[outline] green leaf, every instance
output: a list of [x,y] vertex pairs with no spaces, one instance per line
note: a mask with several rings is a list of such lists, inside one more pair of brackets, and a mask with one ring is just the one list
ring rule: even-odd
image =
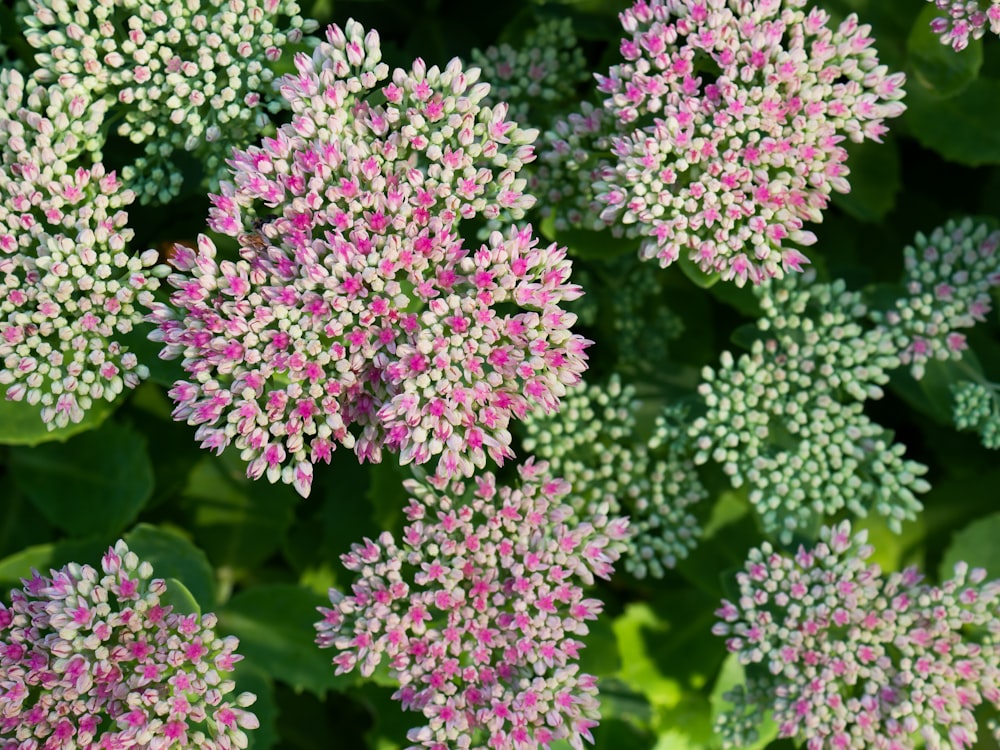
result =
[[297,689],[307,690],[321,697],[328,689],[339,689],[354,683],[356,678],[351,674],[336,676],[331,662],[333,653],[320,650],[314,641],[316,634],[314,624],[322,618],[316,607],[329,605],[329,600],[301,587],[287,584],[274,584],[250,588],[235,595],[218,613],[220,630],[237,635],[241,642],[239,651],[257,668]]
[[30,577],[34,569],[42,573],[47,573],[52,569],[57,569],[71,562],[94,564],[99,561],[101,555],[108,550],[108,545],[104,540],[92,539],[68,540],[31,546],[0,560],[0,586],[8,587],[17,585],[22,578]]
[[129,547],[143,560],[148,561],[153,567],[155,577],[177,579],[183,583],[186,589],[203,611],[212,611],[215,606],[215,582],[212,568],[204,552],[199,549],[184,535],[173,529],[143,523],[138,525],[126,534],[124,538]]
[[64,441],[73,436],[99,427],[115,409],[115,404],[104,400],[95,401],[81,422],[67,425],[66,427],[49,430],[40,417],[40,406],[29,404],[23,401],[11,401],[0,399],[0,444],[19,446],[32,446],[54,441]]
[[600,725],[593,730],[595,750],[650,750],[653,746],[654,738],[631,723],[617,718],[606,718],[601,721]]
[[144,438],[130,427],[109,421],[94,432],[76,437],[64,443],[50,443],[31,448],[14,448],[10,454],[10,467],[17,484],[51,524],[76,536],[117,534],[135,519],[153,491],[153,474]]
[[924,146],[935,151],[948,160],[968,166],[1000,164],[1000,117],[1000,80],[977,79],[956,96],[942,101],[917,82],[913,82],[908,88],[906,117],[913,135]]
[[555,233],[555,241],[560,245],[566,247],[570,256],[574,258],[609,261],[627,253],[638,253],[638,239],[615,237],[608,230],[594,231],[582,229],[567,229]]
[[915,380],[905,368],[893,372],[889,378],[893,390],[912,406],[941,424],[954,428],[952,409],[954,399],[950,386],[961,380],[970,379],[978,381],[983,379],[983,371],[973,351],[968,349],[960,360],[931,360],[926,364],[925,371],[920,380]]
[[259,727],[255,730],[246,733],[249,741],[247,750],[267,750],[275,745],[278,740],[276,731],[277,709],[273,682],[267,674],[249,665],[243,660],[237,664],[232,676],[236,684],[233,696],[249,691],[256,696],[256,701],[247,709],[255,714],[259,722]]
[[625,613],[615,619],[612,626],[617,639],[621,661],[620,679],[631,688],[645,695],[652,706],[669,708],[677,705],[682,696],[681,686],[677,680],[661,674],[656,663],[647,652],[647,640],[644,636],[645,632],[652,631],[654,638],[661,637],[667,626],[659,620],[647,603],[633,602],[626,606]]
[[283,536],[293,519],[292,510],[299,498],[288,485],[271,485],[264,481],[254,482],[245,477],[245,466],[235,451],[227,451],[220,459],[207,455],[192,471],[183,495],[183,504],[192,516],[190,528],[197,546],[204,550],[214,565],[244,572],[251,570],[271,556],[281,545]]
[[174,612],[185,615],[195,614],[200,615],[202,611],[196,599],[184,584],[176,578],[165,578],[166,590],[161,599],[161,603],[166,606],[171,606]]
[[709,289],[718,283],[722,277],[717,272],[709,273],[704,272],[695,262],[690,259],[686,253],[682,253],[678,261],[681,269],[687,278],[700,288],[705,289]]
[[714,614],[720,603],[719,598],[693,588],[666,591],[652,602],[662,627],[666,627],[666,633],[646,630],[643,635],[650,658],[656,663],[660,672],[666,676],[676,678],[683,685],[699,689],[706,684],[719,666],[724,654],[721,641],[710,632],[718,618]]
[[902,186],[899,151],[895,139],[889,137],[883,144],[867,140],[859,144],[849,144],[847,148],[851,190],[847,194],[833,193],[833,202],[858,221],[872,223],[881,222],[896,205],[896,196]]
[[943,15],[943,11],[933,5],[926,5],[916,19],[907,40],[908,61],[912,72],[908,79],[923,86],[927,91],[941,98],[953,96],[968,87],[976,78],[983,64],[983,44],[981,40],[971,40],[967,48],[957,53],[948,45],[942,44],[939,36],[930,29],[931,20]]
[[942,580],[953,577],[955,564],[963,560],[972,568],[986,568],[989,580],[1000,579],[1000,544],[996,544],[1000,536],[1000,513],[994,513],[972,523],[953,535],[952,541],[945,554],[940,566],[938,576]]
[[582,650],[579,662],[582,671],[599,676],[615,674],[621,668],[621,658],[619,653],[617,637],[612,625],[612,619],[606,614],[601,614],[596,620],[588,623],[589,633],[581,639],[586,647]]

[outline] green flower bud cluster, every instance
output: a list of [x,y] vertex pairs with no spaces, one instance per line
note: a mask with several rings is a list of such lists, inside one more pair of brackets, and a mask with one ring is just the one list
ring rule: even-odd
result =
[[956,331],[984,321],[991,308],[990,289],[1000,284],[1000,272],[996,252],[1000,242],[1000,232],[967,218],[960,222],[950,221],[927,236],[918,232],[913,245],[904,249],[905,293],[897,299],[894,308],[888,311],[872,311],[871,316],[898,352],[902,364],[908,365],[914,378],[921,379],[927,361],[959,360],[968,346],[965,335]]
[[491,83],[490,106],[500,102],[508,102],[512,119],[526,121],[539,122],[546,109],[565,103],[575,104],[578,99],[577,86],[588,78],[587,63],[577,43],[570,19],[546,19],[525,34],[518,47],[505,43],[482,50],[476,49],[471,50],[471,62],[482,69],[481,80]]
[[660,577],[693,549],[702,531],[691,508],[707,496],[690,456],[691,446],[683,428],[685,413],[671,407],[657,419],[651,438],[641,439],[638,416],[643,404],[632,385],[624,385],[615,374],[605,385],[579,385],[569,389],[558,414],[531,413],[523,422],[527,435],[523,442],[525,451],[549,462],[552,471],[573,485],[567,501],[580,517],[630,515],[632,535],[623,558],[624,568],[637,577]]
[[693,422],[690,433],[697,443],[696,463],[718,462],[735,487],[750,485],[749,499],[759,513],[766,531],[788,543],[796,531],[815,529],[827,515],[846,509],[861,517],[873,510],[888,519],[890,527],[898,530],[902,521],[913,517],[920,507],[915,495],[929,489],[923,465],[903,458],[904,446],[893,443],[891,434],[862,413],[865,400],[881,398],[889,370],[899,366],[900,358],[881,328],[865,330],[861,325],[868,311],[859,292],[847,290],[843,280],[817,284],[811,271],[801,276],[763,284],[757,293],[763,313],[757,324],[759,336],[749,352],[738,357],[724,351],[719,368],[705,367],[700,391],[708,411]]
[[297,42],[317,25],[301,18],[298,3],[267,0],[212,0],[203,3],[179,0],[159,4],[148,0],[90,0],[72,3],[65,0],[30,0],[30,12],[24,19],[26,40],[37,50],[36,59],[41,80],[76,81],[96,97],[106,98],[119,135],[145,148],[142,155],[121,172],[142,202],[166,202],[179,194],[184,179],[177,152],[189,151],[202,163],[210,190],[217,190],[230,149],[257,138],[279,106],[272,67],[286,44]]
[[660,275],[650,274],[645,266],[635,264],[632,257],[623,257],[616,270],[616,277],[619,281],[611,298],[611,313],[618,356],[616,370],[637,373],[649,377],[655,377],[670,360],[669,342],[678,339],[684,332],[684,322],[680,316],[661,302],[664,296]]
[[970,381],[960,381],[951,385],[951,391],[953,396],[952,413],[956,427],[961,430],[969,430],[978,432],[983,445],[992,450],[1000,450],[1000,393],[996,385]]

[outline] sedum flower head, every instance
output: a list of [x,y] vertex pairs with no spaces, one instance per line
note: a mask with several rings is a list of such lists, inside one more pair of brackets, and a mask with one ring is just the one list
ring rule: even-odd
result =
[[246,730],[258,727],[256,715],[246,710],[256,699],[250,692],[231,697],[235,683],[226,677],[242,657],[235,653],[237,638],[215,635],[215,615],[178,614],[161,602],[167,587],[162,579],[153,579],[150,563],[140,562],[121,540],[103,556],[100,571],[88,565],[71,564],[46,576],[36,573],[11,593],[11,607],[0,606],[0,748],[26,750],[79,747],[100,750],[195,748],[202,750],[228,750],[247,747]]
[[891,340],[903,365],[909,365],[914,379],[922,378],[926,363],[932,360],[959,360],[967,346],[966,336],[956,329],[970,328],[985,320],[992,307],[990,290],[1000,284],[1000,266],[996,250],[1000,243],[1000,232],[966,217],[962,222],[950,221],[927,236],[918,232],[913,245],[904,249],[904,294],[897,299],[894,310],[872,311],[871,317]]
[[879,140],[887,130],[884,121],[902,113],[903,73],[891,74],[878,60],[869,29],[852,14],[834,29],[826,11],[806,8],[806,0],[640,0],[620,15],[625,34],[620,47],[623,60],[597,79],[610,129],[604,142],[606,161],[592,190],[602,221],[617,231],[641,238],[640,255],[666,266],[685,256],[705,271],[742,284],[749,279],[754,284],[799,268],[807,260],[797,247],[816,241],[804,222],[820,222],[831,191],[848,192],[845,141]]
[[332,26],[313,57],[297,56],[297,71],[280,84],[294,119],[260,146],[233,153],[233,178],[213,200],[209,226],[240,240],[240,258],[220,259],[212,240],[202,236],[197,251],[177,247],[171,304],[153,306],[165,357],[181,356],[190,379],[174,386],[175,417],[196,426],[204,446],[220,450],[234,442],[249,463],[248,475],[291,483],[307,494],[315,462],[328,461],[337,444],[353,449],[362,460],[380,461],[383,449],[398,453],[402,463],[435,461],[440,476],[469,475],[490,456],[499,463],[511,455],[508,422],[538,405],[551,411],[584,369],[586,340],[569,331],[576,317],[559,306],[583,293],[569,280],[570,266],[563,248],[539,246],[529,226],[491,233],[485,244],[469,246],[458,231],[462,218],[520,217],[531,201],[517,172],[532,155],[530,134],[506,119],[506,106],[479,106],[488,89],[454,60],[443,71],[417,61],[409,72],[397,68],[388,84],[376,35],[349,21],[345,30]]
[[600,218],[601,206],[595,201],[594,188],[610,164],[606,155],[609,149],[610,135],[616,125],[613,116],[604,109],[587,101],[579,103],[579,109],[555,120],[550,128],[543,133],[538,162],[532,166],[531,189],[542,198],[539,209],[545,215],[551,215],[555,229],[561,231],[580,227],[596,231],[607,228],[607,224]]
[[1000,35],[1000,0],[928,0],[945,14],[932,20],[930,25],[933,32],[939,36],[942,44],[950,45],[957,53],[967,47],[970,40],[976,40],[983,37],[987,28],[994,34]]
[[9,399],[39,406],[42,420],[52,428],[80,421],[96,400],[112,400],[126,388],[134,387],[148,371],[120,341],[143,316],[136,306],[146,301],[158,284],[150,269],[156,260],[155,250],[134,257],[127,248],[132,236],[126,209],[135,195],[94,159],[100,152],[99,130],[105,107],[79,86],[42,85],[11,70],[0,71],[3,107],[0,111],[0,381]]
[[849,522],[822,529],[820,542],[811,550],[801,546],[793,557],[779,554],[767,543],[751,551],[744,570],[737,575],[739,599],[722,603],[713,632],[726,638],[727,647],[746,668],[746,684],[725,695],[736,707],[721,717],[719,727],[730,747],[746,747],[757,739],[744,727],[756,725],[766,712],[772,713],[782,736],[801,740],[809,750],[824,748],[909,750],[916,747],[968,748],[976,742],[978,726],[973,711],[984,702],[1000,709],[1000,581],[985,582],[986,571],[957,563],[953,577],[939,585],[926,584],[915,567],[885,577],[878,566],[867,562],[873,551],[863,530],[852,537]]
[[573,488],[567,501],[578,518],[588,518],[595,514],[614,516],[628,514],[632,533],[623,559],[624,568],[637,577],[661,577],[696,546],[701,530],[697,518],[691,513],[693,506],[708,496],[692,460],[691,442],[682,428],[685,414],[676,407],[669,408],[658,417],[652,436],[645,440],[639,435],[637,415],[642,406],[633,385],[623,385],[616,374],[605,384],[575,385],[556,414],[531,413],[525,420],[524,450],[550,462],[551,471],[567,481]]
[[481,78],[491,84],[491,93],[488,99],[491,103],[508,102],[512,116],[519,120],[537,122],[541,112],[552,105],[573,102],[578,98],[577,87],[587,79],[586,62],[582,51],[579,47],[569,18],[545,20],[524,34],[517,47],[505,43],[482,50],[473,49],[470,56],[472,62],[482,70]]
[[699,389],[708,411],[692,423],[691,432],[697,443],[696,463],[718,462],[736,487],[749,485],[749,497],[769,533],[778,533],[786,543],[795,531],[815,528],[823,517],[845,509],[862,517],[872,510],[886,517],[894,529],[921,508],[915,496],[930,487],[921,477],[927,467],[903,458],[904,446],[893,443],[890,433],[863,414],[863,401],[882,397],[889,370],[899,366],[899,357],[882,329],[862,326],[867,310],[860,293],[847,290],[843,281],[815,284],[812,272],[757,287],[762,313],[757,325],[759,336],[748,352],[737,357],[724,351],[718,370],[706,366]]
[[29,0],[31,11],[24,19],[27,41],[37,50],[36,61],[47,80],[74,81],[109,103],[111,114],[120,119],[118,134],[144,146],[144,155],[122,172],[142,201],[165,202],[179,193],[184,178],[175,152],[190,151],[202,163],[213,190],[225,168],[224,159],[234,145],[242,145],[268,124],[267,112],[276,111],[278,102],[272,87],[273,66],[285,45],[299,41],[316,23],[301,19],[298,3],[273,0],[212,0],[202,3],[179,0],[163,3],[140,0],[97,0],[83,4],[64,0]]
[[551,475],[546,464],[531,460],[520,466],[517,487],[500,486],[492,473],[482,473],[469,488],[460,480],[441,491],[412,480],[406,486],[414,495],[406,512],[410,522],[398,543],[390,533],[354,546],[343,558],[345,566],[359,574],[348,594],[331,589],[332,608],[322,610],[317,643],[339,650],[333,661],[339,674],[356,669],[368,676],[383,663],[401,686],[394,696],[408,710],[422,712],[427,723],[410,731],[411,748],[505,750],[546,747],[560,739],[579,750],[598,719],[596,677],[581,673],[576,662],[588,625],[602,609],[601,601],[585,598],[582,586],[609,576],[628,532],[625,520],[597,516],[590,522],[574,521],[574,511],[564,504],[571,489],[568,483]]

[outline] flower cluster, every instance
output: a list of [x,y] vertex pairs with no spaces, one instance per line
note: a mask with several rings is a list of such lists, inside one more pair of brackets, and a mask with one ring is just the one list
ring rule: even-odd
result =
[[[380,59],[378,36],[349,21],[346,31],[332,25],[313,57],[296,56],[297,71],[283,78],[281,88],[293,111],[293,120],[260,146],[233,153],[233,178],[213,200],[209,226],[240,241],[240,259],[217,261],[213,241],[201,236],[196,251],[177,246],[170,304],[153,306],[164,357],[180,357],[192,380],[178,382],[172,390],[176,418],[197,426],[203,446],[220,450],[233,441],[249,463],[248,476],[290,483],[306,495],[315,463],[328,460],[338,444],[354,449],[361,460],[381,461],[382,450],[398,451],[402,463],[436,460],[442,479],[484,467],[487,454],[499,462],[511,455],[508,421],[537,406],[551,410],[584,370],[586,340],[570,331],[576,317],[559,306],[583,293],[569,281],[570,267],[563,248],[539,246],[529,227],[513,226],[471,250],[458,231],[463,217],[519,218],[532,202],[516,173],[531,156],[533,135],[506,119],[506,106],[480,106],[489,88],[454,60],[443,71],[417,61],[409,72],[398,68],[387,85],[377,86],[389,73]],[[368,102],[369,94],[384,96],[385,104]]]
[[491,473],[480,474],[471,489],[458,480],[443,492],[411,480],[407,486],[414,495],[406,512],[410,522],[398,544],[389,533],[355,546],[343,559],[345,566],[359,574],[348,595],[331,589],[332,608],[320,610],[324,617],[317,625],[319,645],[339,650],[333,660],[339,674],[356,668],[367,676],[384,662],[401,686],[394,696],[406,709],[421,712],[428,722],[409,731],[412,747],[511,750],[518,748],[543,748],[560,739],[579,749],[598,719],[595,677],[580,672],[576,662],[588,625],[602,609],[601,601],[585,598],[581,585],[610,575],[628,532],[625,520],[596,516],[589,522],[572,521],[573,511],[564,504],[571,486],[551,476],[545,463],[530,460],[519,467],[519,487],[499,486]]
[[700,389],[708,411],[692,423],[691,432],[699,448],[694,460],[702,464],[710,459],[720,464],[735,486],[750,485],[749,499],[759,512],[766,530],[788,541],[796,530],[814,528],[822,517],[845,509],[862,516],[873,510],[886,517],[893,529],[914,516],[920,506],[914,495],[930,488],[921,477],[927,467],[902,458],[904,447],[891,441],[889,433],[862,413],[864,400],[881,397],[888,371],[900,365],[896,350],[882,328],[865,329],[861,324],[867,312],[860,293],[846,290],[844,282],[815,283],[811,271],[800,276],[772,281],[757,288],[762,314],[757,324],[759,337],[748,352],[735,359],[729,351],[722,353],[720,369],[705,368]]
[[543,198],[539,210],[545,215],[551,214],[555,229],[562,231],[574,228],[584,228],[597,231],[607,227],[599,216],[601,209],[594,196],[593,188],[609,164],[604,155],[609,151],[609,133],[614,129],[613,117],[602,108],[583,100],[577,112],[572,112],[557,120],[543,133],[538,163],[532,165],[530,185],[533,192]]
[[928,0],[947,15],[933,19],[931,26],[932,31],[939,36],[942,44],[949,45],[957,52],[967,47],[970,39],[975,40],[982,38],[988,25],[991,32],[1000,36],[1000,0],[989,0],[985,3],[980,0]]
[[155,250],[134,257],[127,246],[132,237],[125,208],[134,201],[134,194],[92,157],[100,150],[99,130],[105,108],[80,87],[43,86],[11,69],[0,72],[3,106],[0,112],[0,378],[8,399],[39,406],[42,420],[51,428],[80,421],[96,400],[112,400],[127,387],[134,387],[147,371],[120,340],[143,318],[138,304],[146,302],[159,283],[149,268],[156,262]]
[[578,98],[577,87],[587,79],[586,60],[578,46],[570,18],[546,20],[524,34],[517,48],[505,43],[482,50],[472,49],[470,61],[482,70],[481,79],[492,84],[488,103],[508,102],[512,116],[520,120],[539,121],[540,111],[551,105],[573,102]]
[[[640,254],[667,266],[685,255],[702,270],[742,284],[779,276],[807,261],[798,248],[816,240],[803,224],[820,221],[832,191],[848,192],[845,140],[879,140],[886,131],[885,120],[901,114],[904,76],[880,65],[868,27],[851,14],[834,30],[828,14],[819,8],[805,10],[806,0],[639,0],[620,16],[626,35],[621,44],[622,61],[598,79],[606,114],[603,165],[592,191],[602,221],[618,232],[641,238]],[[586,140],[589,124],[586,117],[575,124],[585,126],[575,137]]]
[[961,430],[972,430],[978,432],[983,445],[991,450],[1000,450],[1000,389],[996,384],[963,380],[950,385],[953,397],[952,414],[956,427]]
[[100,572],[88,565],[71,564],[47,577],[36,573],[11,593],[12,607],[0,606],[0,744],[4,749],[33,750],[82,747],[115,750],[134,747],[165,749],[229,750],[248,746],[244,730],[258,727],[257,717],[246,709],[256,698],[250,692],[230,697],[235,683],[224,677],[242,657],[234,652],[239,642],[233,637],[220,638],[214,633],[215,615],[180,615],[161,603],[167,585],[160,579],[152,579],[152,569],[120,541],[103,556]]
[[871,316],[899,354],[902,365],[909,365],[912,375],[919,380],[922,376],[926,363],[932,360],[958,360],[967,346],[966,337],[956,329],[969,328],[985,320],[992,307],[990,290],[1000,284],[1000,265],[996,251],[1000,243],[1000,232],[967,218],[960,222],[950,221],[927,236],[919,232],[913,245],[904,249],[904,293],[899,297],[893,310],[883,311],[872,310]]
[[216,188],[230,150],[257,136],[279,104],[272,86],[273,66],[285,45],[299,40],[317,25],[300,17],[298,3],[273,0],[212,0],[200,4],[175,0],[165,4],[143,0],[102,0],[84,5],[64,0],[30,0],[31,12],[24,17],[27,42],[37,49],[36,60],[46,80],[75,81],[110,104],[110,114],[121,120],[116,132],[145,148],[143,156],[123,171],[123,176],[143,201],[165,202],[179,193],[184,178],[175,151],[188,151],[203,165],[211,187]]
[[696,546],[701,530],[691,508],[707,496],[691,458],[692,447],[683,427],[683,415],[674,406],[659,416],[652,436],[643,441],[638,429],[637,416],[642,404],[633,385],[623,385],[616,374],[605,385],[578,385],[567,395],[558,414],[530,414],[523,423],[527,435],[523,443],[526,451],[549,461],[552,472],[568,481],[573,490],[567,501],[578,518],[590,518],[593,514],[614,516],[628,514],[632,532],[623,560],[624,568],[637,577],[661,577]]
[[737,575],[740,596],[736,603],[725,601],[716,613],[722,620],[713,628],[746,668],[747,682],[725,696],[735,704],[733,712],[722,715],[719,727],[731,747],[746,747],[756,739],[742,728],[772,712],[781,736],[801,739],[808,748],[893,748],[909,750],[918,746],[964,748],[974,745],[978,728],[973,711],[984,702],[1000,707],[1000,580],[985,582],[986,571],[957,563],[953,578],[937,586],[922,582],[922,575],[913,568],[884,577],[878,566],[865,562],[873,554],[863,531],[852,536],[849,522],[822,529],[820,542],[810,551],[801,546],[793,558],[778,553],[767,543],[751,551],[744,570]]

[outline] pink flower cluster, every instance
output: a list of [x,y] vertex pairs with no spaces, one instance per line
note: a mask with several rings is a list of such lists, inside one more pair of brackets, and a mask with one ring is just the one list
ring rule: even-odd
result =
[[821,540],[811,551],[801,546],[793,558],[778,553],[767,543],[751,551],[744,571],[736,575],[741,595],[735,604],[725,600],[716,614],[723,620],[713,628],[746,668],[748,682],[726,696],[736,707],[722,718],[720,728],[731,746],[744,747],[754,739],[744,728],[771,711],[783,736],[802,739],[809,750],[832,748],[908,750],[924,743],[929,747],[970,748],[975,742],[978,728],[974,710],[985,701],[1000,709],[1000,580],[985,582],[985,569],[969,570],[965,563],[956,564],[953,578],[938,585],[927,585],[914,567],[884,578],[878,566],[866,562],[873,552],[863,531],[852,536],[849,522],[822,529]]
[[598,79],[606,110],[617,120],[609,140],[610,159],[594,189],[602,221],[632,236],[642,236],[641,255],[667,266],[685,255],[704,271],[741,284],[775,277],[808,261],[798,248],[816,241],[804,222],[820,222],[831,191],[848,192],[845,140],[879,140],[887,129],[883,121],[901,114],[904,76],[880,65],[869,28],[851,14],[834,29],[826,11],[806,8],[806,0],[639,0],[620,16],[626,35],[621,44],[622,61]]
[[482,473],[470,491],[458,480],[443,492],[411,480],[407,487],[414,495],[406,512],[409,522],[398,545],[389,532],[356,546],[342,558],[347,568],[359,574],[348,594],[332,589],[330,609],[323,609],[317,643],[340,651],[333,660],[339,674],[355,669],[368,676],[384,661],[401,686],[394,696],[406,709],[421,712],[428,722],[408,733],[414,748],[501,750],[546,748],[559,739],[578,749],[597,723],[596,677],[581,673],[576,663],[587,621],[597,618],[602,602],[585,597],[580,584],[609,577],[629,531],[625,520],[595,516],[591,522],[566,523],[574,511],[563,503],[571,487],[564,481],[550,476],[547,464],[529,461],[519,467],[519,487],[499,486],[491,473]]
[[239,258],[219,259],[213,241],[201,236],[197,251],[177,247],[170,303],[152,307],[165,358],[181,356],[191,379],[174,385],[175,417],[197,426],[202,446],[219,450],[234,442],[249,463],[248,476],[290,483],[307,495],[315,462],[328,461],[337,444],[353,449],[362,460],[379,461],[383,450],[398,451],[401,462],[425,463],[436,457],[440,476],[469,475],[490,456],[499,462],[511,455],[508,422],[538,405],[550,411],[584,370],[586,340],[569,331],[576,318],[559,305],[583,293],[569,281],[570,265],[563,248],[540,247],[530,228],[514,226],[472,247],[459,234],[460,220],[479,216],[493,220],[519,219],[533,202],[517,173],[532,156],[533,133],[506,119],[506,105],[480,106],[489,89],[455,59],[442,71],[418,60],[410,71],[395,70],[388,85],[376,35],[349,21],[345,30],[332,25],[313,57],[296,56],[297,72],[284,77],[280,89],[292,108],[292,121],[258,147],[233,153],[233,178],[213,200],[209,226],[240,241]]
[[155,250],[133,256],[128,247],[133,235],[126,210],[136,196],[96,159],[99,154],[104,105],[94,101],[82,86],[44,86],[11,70],[0,71],[0,297],[0,384],[8,399],[38,406],[41,418],[51,429],[80,421],[97,400],[112,401],[127,388],[134,388],[147,371],[121,340],[143,318],[141,308],[159,284],[150,267],[156,262]]
[[36,574],[11,593],[12,607],[0,606],[0,749],[5,750],[56,750],[60,748],[179,750],[229,750],[248,747],[244,730],[258,727],[257,717],[245,709],[256,700],[250,692],[227,698],[235,683],[225,677],[242,657],[235,653],[238,643],[235,637],[220,638],[214,633],[215,615],[183,615],[160,603],[167,587],[162,579],[151,579],[152,569],[119,541],[102,558],[101,573],[87,565],[71,564],[46,576]]
[[931,21],[931,30],[940,36],[942,44],[949,45],[957,52],[967,47],[970,39],[975,40],[982,38],[988,25],[991,32],[1000,36],[1000,0],[990,0],[988,5],[984,10],[984,3],[979,0],[928,0],[946,14]]

